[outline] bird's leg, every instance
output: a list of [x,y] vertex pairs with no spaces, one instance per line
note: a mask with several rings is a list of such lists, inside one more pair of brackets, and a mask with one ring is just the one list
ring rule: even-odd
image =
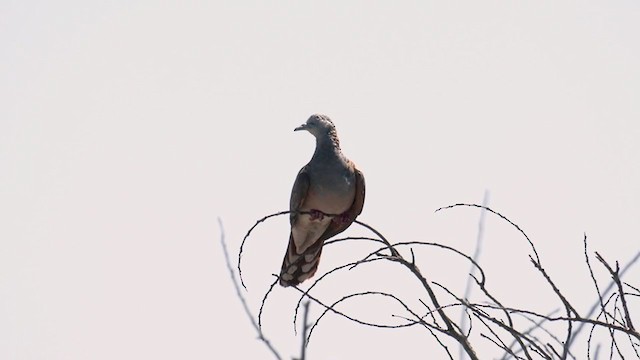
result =
[[311,209],[309,212],[310,220],[322,220],[324,217],[324,213],[321,211],[315,209]]

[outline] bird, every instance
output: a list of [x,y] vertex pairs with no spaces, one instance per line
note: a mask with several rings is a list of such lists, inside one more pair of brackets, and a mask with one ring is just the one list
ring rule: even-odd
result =
[[284,287],[296,286],[313,276],[317,270],[324,241],[346,230],[362,212],[365,196],[365,181],[362,172],[342,153],[335,125],[327,115],[315,114],[310,116],[306,122],[293,131],[308,131],[316,138],[316,146],[312,158],[298,173],[293,186],[290,199],[290,223],[291,227],[288,245],[283,261],[279,278],[280,285]]

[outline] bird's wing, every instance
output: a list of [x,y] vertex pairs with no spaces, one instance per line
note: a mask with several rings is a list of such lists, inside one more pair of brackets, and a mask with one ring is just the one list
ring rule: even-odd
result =
[[[322,248],[322,241],[318,241],[315,245],[312,245],[313,249],[308,248],[304,254],[299,254],[291,231],[286,252],[282,264],[280,276],[280,284],[283,286],[297,285],[305,279],[313,275],[317,269],[318,261]],[[299,215],[296,211],[301,208],[307,196],[310,182],[310,178],[305,166],[299,172],[294,183],[290,199],[290,223],[293,230]],[[305,254],[310,258],[312,254],[314,259],[306,261]],[[306,265],[304,269],[302,265]]]
[[294,212],[299,210],[304,202],[309,188],[310,181],[309,176],[306,170],[306,166],[304,166],[299,172],[295,180],[292,191],[290,199],[290,211],[292,211],[290,214],[290,224],[293,225],[298,217],[298,214]]
[[320,238],[320,240],[326,240],[346,230],[353,222],[362,211],[365,198],[365,180],[362,172],[353,165],[355,175],[355,197],[351,207],[343,214],[347,217],[342,221],[337,220],[331,222]]

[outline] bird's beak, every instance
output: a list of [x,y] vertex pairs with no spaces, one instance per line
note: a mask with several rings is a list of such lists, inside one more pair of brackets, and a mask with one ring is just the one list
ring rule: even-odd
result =
[[307,124],[305,123],[295,128],[294,131],[306,130],[305,129],[307,128]]

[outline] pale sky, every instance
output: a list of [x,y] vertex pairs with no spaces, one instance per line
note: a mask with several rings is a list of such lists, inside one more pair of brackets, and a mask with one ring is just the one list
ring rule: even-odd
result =
[[[296,171],[310,159],[314,145],[313,136],[292,131],[314,113],[329,114],[338,128],[344,153],[358,164],[367,180],[367,199],[360,220],[375,226],[394,242],[416,240],[440,242],[470,253],[474,247],[479,211],[460,208],[434,214],[436,208],[460,202],[481,203],[484,190],[491,191],[490,206],[519,224],[537,245],[546,269],[582,311],[597,300],[583,260],[582,237],[587,232],[591,249],[622,265],[639,251],[640,189],[640,4],[636,1],[582,2],[403,2],[293,2],[139,1],[105,2],[69,1],[3,1],[0,6],[0,359],[171,359],[270,358],[241,309],[223,262],[217,218],[221,217],[234,257],[246,230],[261,216],[286,209]],[[546,312],[560,306],[528,261],[529,249],[520,235],[502,220],[488,216],[482,258],[494,288],[504,301]],[[311,359],[444,357],[432,338],[418,328],[399,331],[366,329],[329,316],[317,329],[308,350]],[[280,267],[289,234],[287,218],[279,217],[258,228],[248,244],[244,261],[250,305],[256,313],[265,290]],[[393,289],[410,294],[418,285],[394,265],[367,268],[329,280],[316,294],[331,302],[352,291]],[[266,334],[286,359],[298,354],[299,345],[291,324],[297,291],[278,288],[269,300],[264,320]],[[462,292],[469,266],[432,250],[417,253],[417,262],[427,277]],[[359,299],[344,306],[370,320],[389,321],[397,309],[377,299]],[[365,256],[369,248],[348,244],[325,249],[319,271]],[[625,279],[640,284],[640,266]],[[596,273],[605,285],[609,277],[598,268]],[[481,340],[483,352],[496,349]],[[368,234],[353,226],[350,234]]]

